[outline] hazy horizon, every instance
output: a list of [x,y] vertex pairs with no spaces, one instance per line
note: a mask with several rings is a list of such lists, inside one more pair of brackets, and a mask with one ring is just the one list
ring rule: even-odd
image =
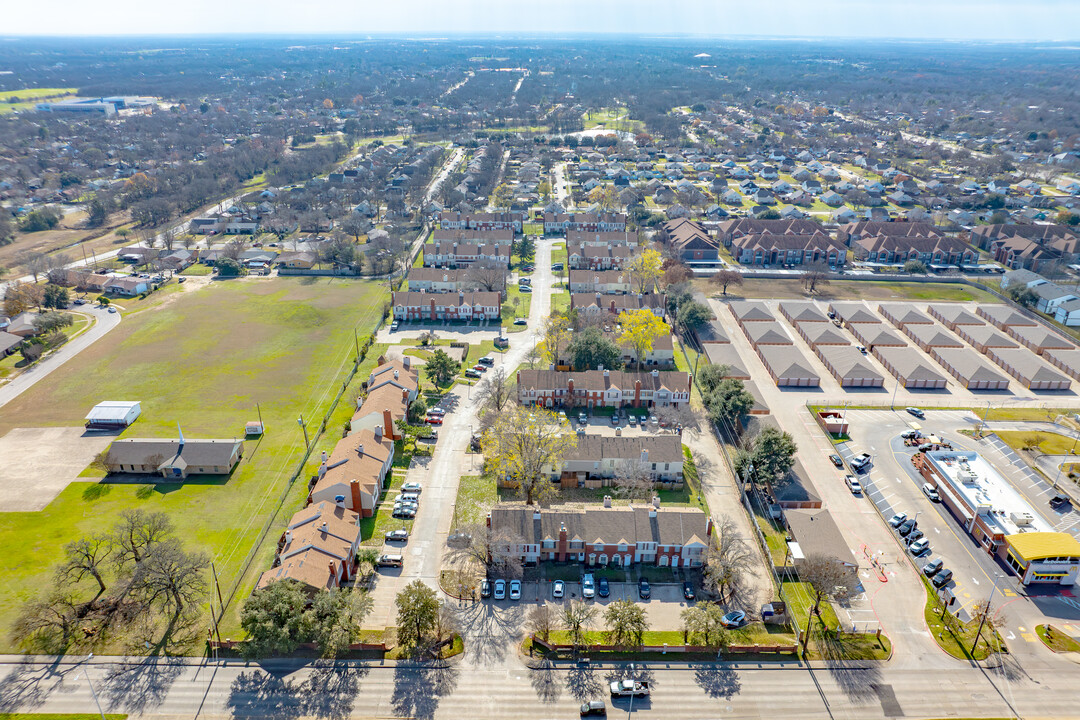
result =
[[406,6],[329,0],[309,10],[283,0],[234,0],[225,4],[201,0],[176,0],[166,5],[124,0],[107,0],[94,4],[69,0],[51,2],[46,16],[41,7],[23,3],[5,11],[3,37],[215,36],[227,35],[330,36],[342,37],[363,35],[428,37],[584,34],[698,38],[863,39],[923,41],[1066,42],[1080,39],[1080,3],[1069,0],[1029,0],[1022,2],[963,0],[819,0],[815,3],[778,0],[755,8],[733,0],[675,0],[663,8],[643,0],[595,0],[589,4],[568,0],[552,0],[542,8],[516,0],[473,0],[452,5],[434,0],[414,0]]

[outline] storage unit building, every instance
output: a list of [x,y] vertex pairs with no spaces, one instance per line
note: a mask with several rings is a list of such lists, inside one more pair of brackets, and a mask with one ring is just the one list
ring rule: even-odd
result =
[[1049,349],[1043,352],[1042,356],[1044,360],[1073,378],[1080,380],[1080,348],[1074,348],[1070,349]]
[[876,371],[864,355],[852,346],[820,345],[814,348],[816,353],[830,373],[835,377],[842,387],[853,387],[864,388],[882,387],[885,379]]
[[980,356],[973,350],[966,348],[932,348],[929,354],[951,375],[955,378],[960,385],[970,390],[1007,390],[1009,386],[1009,381],[1007,377],[989,365],[985,359]]
[[760,345],[756,349],[759,356],[777,386],[784,387],[820,387],[820,377],[812,368],[810,362],[803,358],[799,352],[790,346]]
[[879,323],[855,323],[849,325],[848,328],[861,344],[871,351],[878,346],[898,347],[908,347],[908,342],[889,328]]
[[845,325],[850,325],[854,323],[881,323],[881,318],[870,310],[862,302],[837,302],[829,304],[829,310],[835,314],[837,318],[842,321]]
[[740,324],[748,322],[762,322],[775,321],[776,318],[764,303],[755,301],[733,301],[729,303],[729,309],[733,315]]
[[1076,344],[1066,339],[1060,335],[1043,326],[1025,326],[1015,325],[1009,326],[1006,330],[1009,335],[1034,352],[1041,355],[1046,349],[1068,349],[1077,348]]
[[800,322],[795,324],[796,329],[802,338],[813,348],[819,345],[850,346],[850,342],[845,334],[838,328],[831,323],[807,322]]
[[731,344],[709,343],[702,346],[709,363],[718,366],[724,366],[728,369],[724,376],[736,379],[749,380],[750,374],[735,347]]
[[929,351],[930,347],[963,347],[963,343],[940,326],[934,325],[906,324],[902,328],[903,332],[914,341],[916,345],[925,351]]
[[896,347],[879,345],[873,349],[873,354],[882,364],[897,380],[901,386],[910,389],[945,389],[948,381],[915,349],[908,347]]
[[934,320],[925,313],[908,304],[892,303],[894,304],[879,304],[878,310],[883,316],[900,329],[909,324],[918,324],[929,325],[934,324]]
[[748,322],[742,325],[743,330],[751,344],[756,347],[763,345],[784,345],[791,346],[793,342],[779,322],[773,321],[771,322]]
[[826,314],[820,309],[816,303],[809,301],[787,301],[779,303],[779,308],[782,315],[791,323],[807,322],[818,323],[829,323],[830,321]]
[[1013,349],[991,348],[986,355],[1010,375],[1017,379],[1023,386],[1033,390],[1054,391],[1068,390],[1071,385],[1071,381],[1061,373],[1051,367],[1040,358],[1026,349],[1018,348]]
[[1018,343],[993,326],[987,325],[979,326],[959,326],[957,332],[962,338],[980,352],[986,353],[988,348],[1014,348],[1019,347]]
[[976,313],[987,320],[993,325],[1003,330],[1011,326],[1034,326],[1038,323],[1033,319],[1007,306],[1001,305],[981,305],[976,309]]
[[976,326],[981,325],[985,325],[985,322],[970,311],[959,305],[933,305],[929,307],[929,314],[940,321],[951,330],[956,331],[958,326],[972,325]]

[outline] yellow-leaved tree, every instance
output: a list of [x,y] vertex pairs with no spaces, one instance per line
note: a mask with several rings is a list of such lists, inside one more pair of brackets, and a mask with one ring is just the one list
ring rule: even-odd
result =
[[639,370],[642,365],[643,357],[652,350],[656,340],[670,333],[670,327],[649,309],[638,309],[640,310],[625,311],[619,314],[620,331],[618,338],[620,343],[634,350]]
[[629,266],[632,281],[638,292],[643,293],[652,291],[656,283],[663,276],[663,260],[658,250],[649,248],[634,257]]
[[498,477],[506,477],[516,486],[527,504],[541,503],[557,494],[558,486],[549,479],[551,471],[558,472],[566,455],[576,447],[576,438],[564,416],[536,407],[530,407],[514,404],[500,414],[491,428],[482,436],[481,445],[486,462]]

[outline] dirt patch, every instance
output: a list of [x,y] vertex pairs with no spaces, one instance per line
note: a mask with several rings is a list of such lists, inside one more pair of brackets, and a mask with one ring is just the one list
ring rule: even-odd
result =
[[0,512],[26,512],[42,510],[84,470],[114,439],[114,435],[103,433],[88,433],[81,427],[53,427],[49,428],[14,428],[0,439],[0,456],[7,460],[0,468]]

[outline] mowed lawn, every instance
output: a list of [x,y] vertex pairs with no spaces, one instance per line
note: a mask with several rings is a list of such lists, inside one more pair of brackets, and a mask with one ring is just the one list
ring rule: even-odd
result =
[[[267,431],[262,439],[245,442],[244,458],[228,481],[220,477],[161,485],[100,484],[95,480],[73,483],[41,513],[0,513],[0,541],[5,549],[0,565],[5,582],[0,585],[0,648],[10,649],[8,632],[20,604],[46,588],[65,543],[89,533],[107,530],[123,508],[169,512],[181,538],[214,558],[224,592],[232,586],[243,562],[303,453],[303,434],[296,420],[303,415],[312,438],[347,374],[354,354],[354,327],[362,339],[377,326],[387,294],[379,283],[337,279],[278,278],[211,283],[208,287],[174,296],[160,306],[130,315],[114,331],[2,409],[0,436],[14,427],[78,426],[89,409],[101,400],[139,400],[143,414],[123,437],[176,437],[178,422],[187,438],[229,438],[243,435],[245,421],[256,419],[258,402]],[[237,600],[246,596],[261,571],[268,568],[282,524],[304,502],[307,480],[298,480],[242,585]],[[355,378],[309,459],[304,477],[313,472],[320,450],[332,448],[349,416],[362,379]],[[237,636],[236,602],[222,631]]]

